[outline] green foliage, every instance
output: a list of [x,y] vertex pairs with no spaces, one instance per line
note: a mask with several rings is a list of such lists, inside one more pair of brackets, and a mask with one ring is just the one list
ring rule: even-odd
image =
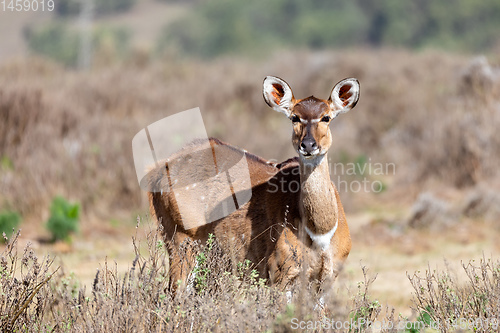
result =
[[362,14],[359,8],[349,2],[335,1],[314,1],[319,7],[314,8],[314,4],[296,0],[291,1],[279,0],[271,2],[262,0],[245,2],[234,0],[216,0],[218,1],[203,2],[194,8],[192,14],[173,23],[164,30],[159,42],[159,49],[163,50],[168,47],[176,48],[185,54],[192,54],[205,57],[212,57],[222,54],[249,54],[254,55],[262,53],[262,49],[270,49],[277,46],[322,48],[337,42],[351,44],[357,41],[362,30],[362,25],[345,17],[346,12],[354,16]]
[[[275,328],[284,327],[290,327],[290,323],[292,322],[293,318],[297,318],[296,309],[297,311],[296,306],[292,303],[286,305],[286,310],[282,313],[278,313],[275,320],[274,324]],[[270,329],[264,332],[268,333],[269,332],[270,333],[274,331]],[[291,327],[288,331],[292,331]],[[274,330],[277,331],[281,331],[279,330]]]
[[414,1],[383,0],[374,2],[367,0],[341,1],[312,0],[307,2],[296,0],[279,0],[271,2],[262,0],[245,1],[233,0],[216,0],[197,3],[188,15],[174,22],[165,28],[158,43],[160,51],[171,48],[185,55],[191,55],[209,58],[225,54],[248,54],[253,55],[278,47],[284,47],[296,49],[306,47],[316,49],[357,45],[370,45],[377,46],[388,45],[414,48],[435,47],[461,51],[477,51],[491,49],[499,42],[498,32],[500,28],[500,2],[493,0],[478,1],[472,0],[458,0],[434,1],[430,0]]
[[367,269],[364,267],[362,267],[364,277],[364,281],[358,282],[358,290],[357,297],[354,298],[354,309],[350,312],[349,316],[352,323],[355,323],[355,326],[350,327],[350,332],[354,331],[359,332],[369,328],[372,322],[373,323],[380,313],[382,308],[378,300],[371,300],[371,299],[368,293],[368,289],[371,284],[375,281],[375,278],[369,278],[367,275]]
[[[371,42],[376,45],[385,44],[400,45],[414,47],[424,47],[429,46],[457,50],[466,50],[477,51],[494,46],[498,39],[496,31],[500,28],[500,2],[493,0],[488,0],[479,2],[471,0],[452,0],[440,1],[424,0],[416,2],[403,2],[395,0],[386,0],[362,7],[372,19],[371,25],[372,29]],[[358,0],[361,5],[367,4],[368,0]]]
[[450,331],[483,332],[497,332],[499,326],[498,317],[500,286],[500,264],[498,260],[487,259],[483,257],[478,263],[474,260],[461,264],[467,277],[466,281],[457,281],[456,271],[452,274],[448,271],[443,272],[427,270],[423,276],[418,271],[412,276],[408,276],[415,292],[415,302],[416,308],[419,312],[419,316],[409,332],[419,332],[414,328],[420,328],[420,332],[424,332],[423,326],[434,328],[445,327]]
[[[94,0],[94,10],[97,15],[102,15],[120,12],[128,11],[136,2],[136,0]],[[79,14],[82,0],[60,0],[55,1],[56,7],[55,9],[58,16],[71,16]]]
[[[0,234],[5,233],[5,234],[9,239],[12,234],[14,229],[17,228],[21,220],[21,217],[18,213],[9,211],[5,211],[0,213]],[[4,237],[0,237],[1,241],[5,241]]]
[[166,3],[179,4],[177,3],[188,4],[197,4],[203,1],[204,0],[157,0],[155,1]]
[[60,22],[54,22],[35,29],[25,29],[25,35],[29,49],[38,54],[42,55],[69,66],[76,66],[78,58],[79,37],[77,32],[69,28],[64,24]]
[[[192,273],[194,277],[193,281],[195,290],[199,293],[207,292],[210,284],[210,279],[214,280],[218,278],[213,275],[221,268],[217,268],[214,262],[214,258],[217,258],[217,250],[215,242],[215,238],[213,234],[209,234],[206,244],[196,257],[196,265],[193,270]],[[257,270],[253,268],[253,263],[248,259],[243,262],[237,262],[237,275],[232,276],[231,273],[225,270],[222,274],[226,277],[232,277],[246,282],[253,288],[259,287],[264,289],[266,285],[266,279],[259,278],[259,274]],[[158,243],[158,247],[164,246],[163,242]],[[183,281],[178,281],[179,286]]]
[[129,46],[130,38],[130,31],[123,27],[107,27],[103,26],[98,28],[94,30],[93,39],[94,48],[98,50],[98,49],[103,48],[111,48],[118,55],[122,55],[127,54]]
[[0,169],[3,170],[7,171],[8,170],[14,170],[14,166],[13,162],[8,156],[4,155],[3,155],[0,160]]
[[[364,14],[354,2],[350,1],[339,2],[338,0],[331,3],[325,3],[323,6],[313,7],[309,9],[301,8],[300,14],[296,17],[296,23],[293,28],[294,39],[303,45],[313,49],[319,49],[334,46],[347,46],[363,42],[363,37],[364,33],[367,28],[366,21]],[[357,17],[357,22],[351,19]],[[314,1],[317,3],[321,1]]]
[[199,3],[203,1],[201,0],[157,0],[158,2],[171,3]]
[[214,234],[209,234],[205,249],[196,256],[197,263],[196,267],[192,270],[195,277],[194,282],[195,289],[199,292],[204,291],[207,287],[207,279],[211,271],[207,264],[207,256],[210,255],[214,242]]
[[72,0],[63,0],[55,2],[56,6],[55,7],[55,12],[60,16],[77,15],[80,11],[80,1]]
[[253,268],[254,266],[252,262],[248,259],[247,259],[243,262],[238,262],[237,265],[238,276],[241,280],[245,280],[246,279],[249,283],[250,285],[263,287],[265,285],[266,279],[258,278],[259,274],[257,270]]
[[360,176],[364,176],[366,175],[369,168],[367,167],[368,160],[367,156],[365,154],[361,154],[356,157],[354,162],[356,170],[356,174]]
[[78,296],[78,292],[80,287],[80,283],[78,279],[76,277],[74,272],[70,272],[70,275],[61,278],[61,286],[64,290],[65,293],[69,294],[73,298],[79,297]]
[[[35,28],[29,28],[25,30],[25,36],[29,49],[35,53],[48,57],[67,66],[73,67],[77,65],[80,45],[80,35],[79,31],[62,22],[57,21]],[[110,49],[114,55],[122,55],[127,53],[129,44],[130,34],[128,30],[123,28],[97,27],[92,34],[92,49],[97,51],[105,49],[108,54]]]
[[426,310],[421,311],[418,317],[417,318],[417,322],[413,323],[408,329],[407,327],[405,331],[409,333],[417,333],[422,331],[426,328],[434,326],[434,322],[430,314],[432,311],[432,307],[428,306],[427,305]]
[[[353,323],[360,323],[359,325],[361,329],[368,328],[368,323],[372,322],[370,319],[376,311],[380,311],[381,306],[378,300],[371,301],[368,297],[365,301],[365,305],[358,308],[350,314]],[[359,296],[362,297],[367,297],[365,296]]]
[[374,182],[372,186],[373,191],[378,194],[381,193],[385,192],[387,189],[387,184],[381,180],[377,180],[379,181]]
[[54,241],[59,240],[69,241],[70,234],[77,231],[78,227],[80,205],[76,203],[74,204],[70,203],[61,197],[55,197],[52,202],[50,209],[51,214],[47,222],[46,227],[51,233]]

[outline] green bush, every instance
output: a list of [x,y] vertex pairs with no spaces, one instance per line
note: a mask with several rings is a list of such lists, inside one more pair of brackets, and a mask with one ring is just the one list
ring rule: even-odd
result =
[[[80,45],[80,35],[79,31],[62,22],[54,22],[38,27],[25,29],[25,36],[28,46],[31,51],[40,55],[45,56],[70,67],[74,67],[78,64],[78,60]],[[127,54],[129,45],[130,35],[128,29],[117,27],[105,27],[101,26],[94,29],[92,33],[92,49],[94,53],[99,51],[105,49],[114,56]]]
[[[5,211],[0,213],[0,234],[5,233],[5,234],[9,239],[11,235],[12,235],[13,231],[19,224],[21,220],[21,216],[18,213],[9,211]],[[4,242],[5,240],[2,236],[0,241]]]
[[427,0],[415,1],[383,0],[379,1],[361,0],[346,1],[336,0],[277,0],[272,2],[263,0],[242,1],[238,0],[214,0],[196,3],[188,14],[167,26],[161,34],[158,44],[159,51],[174,51],[182,54],[208,58],[226,54],[236,54],[253,55],[271,51],[278,47],[286,47],[292,49],[309,48],[316,49],[364,45],[381,46],[386,45],[413,48],[433,47],[456,51],[477,52],[491,50],[499,43],[498,32],[500,28],[500,3],[496,0],[455,0],[437,1]]
[[5,170],[3,171],[10,170],[14,170],[14,166],[13,162],[8,156],[4,155],[0,158],[0,170]]
[[78,203],[73,204],[60,197],[55,197],[52,202],[50,209],[50,216],[46,225],[47,229],[51,232],[53,241],[61,240],[70,241],[70,237],[71,233],[76,232],[78,228],[79,214],[80,207]]
[[72,0],[63,0],[55,2],[55,12],[60,16],[64,16],[77,15],[80,11],[80,1]]
[[186,4],[187,3],[196,4],[201,2],[204,0],[157,0],[158,2],[171,3],[182,3]]
[[60,22],[55,22],[36,28],[27,28],[25,31],[25,36],[29,49],[35,53],[42,55],[69,66],[75,66],[78,60],[79,40],[79,35],[77,31],[70,29],[64,24]]
[[[94,0],[94,11],[96,15],[103,15],[120,12],[124,12],[129,10],[136,2],[136,0]],[[57,15],[62,16],[70,16],[79,15],[82,1],[74,0],[59,0],[55,2],[56,6],[56,11]]]
[[96,28],[93,33],[93,40],[94,50],[98,52],[103,49],[107,49],[113,53],[118,59],[128,54],[129,50],[130,42],[130,37],[131,35],[129,30],[123,27],[114,27],[102,26]]

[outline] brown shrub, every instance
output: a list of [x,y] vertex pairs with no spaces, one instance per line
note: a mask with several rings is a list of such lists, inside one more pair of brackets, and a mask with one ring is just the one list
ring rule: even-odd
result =
[[500,217],[500,194],[496,187],[492,187],[491,184],[480,184],[467,195],[463,208],[463,214],[468,217],[477,219],[478,218],[482,218],[488,221],[497,222]]
[[439,324],[439,332],[467,331],[490,332],[497,332],[500,325],[498,318],[498,310],[500,306],[500,262],[490,259],[483,258],[478,264],[473,261],[462,264],[468,281],[462,283],[449,271],[440,272],[427,270],[424,276],[417,274],[408,277],[415,291],[414,304],[417,312],[426,314],[435,324]]
[[[334,140],[330,155],[333,162],[341,160],[344,155],[365,157],[372,160],[397,164],[396,176],[388,189],[413,186],[410,196],[427,188],[429,180],[438,180],[448,186],[467,187],[496,177],[496,167],[499,163],[500,139],[495,132],[500,123],[497,94],[487,93],[486,84],[468,69],[468,60],[462,57],[430,52],[419,54],[387,49],[383,50],[363,50],[280,53],[260,61],[225,58],[210,63],[169,59],[138,65],[120,65],[97,68],[88,72],[69,71],[39,59],[29,59],[3,64],[0,68],[0,157],[12,160],[13,170],[2,169],[0,175],[0,206],[16,209],[24,214],[40,216],[54,195],[63,195],[82,203],[83,220],[103,220],[143,208],[146,201],[139,189],[133,164],[131,141],[134,135],[148,124],[177,112],[200,106],[208,134],[269,159],[280,161],[295,155],[290,140],[290,125],[287,119],[267,107],[261,96],[262,79],[267,75],[278,75],[289,82],[298,98],[312,94],[326,99],[336,81],[349,76],[358,77],[361,83],[361,98],[355,110],[336,119],[332,126]],[[358,196],[347,194],[343,196],[347,210],[364,207],[355,204]],[[482,71],[498,73],[493,65],[482,63]],[[472,93],[465,96],[463,89]]]
[[443,200],[438,198],[431,193],[426,192],[419,195],[416,202],[412,205],[410,217],[408,220],[408,225],[412,228],[437,230],[452,226],[459,220],[459,214],[453,211],[451,204]]
[[[30,331],[77,332],[152,332],[156,331],[181,332],[192,331],[239,332],[272,330],[279,332],[291,331],[292,318],[321,324],[326,319],[349,322],[349,317],[366,322],[385,319],[395,320],[393,311],[383,312],[379,302],[370,298],[369,288],[374,279],[369,279],[364,269],[365,281],[359,283],[357,293],[349,295],[339,289],[326,286],[321,303],[317,295],[307,288],[298,288],[291,297],[292,302],[288,303],[286,294],[256,279],[252,267],[247,263],[238,263],[234,272],[227,271],[230,259],[223,256],[215,241],[204,246],[195,244],[205,257],[198,257],[199,268],[192,288],[173,295],[168,292],[168,276],[167,253],[159,231],[151,228],[145,240],[133,239],[136,257],[127,273],[122,276],[118,274],[116,266],[106,262],[97,272],[90,291],[81,286],[73,275],[65,275],[63,268],[54,270],[50,268],[52,261],[46,259],[40,264],[29,245],[21,256],[17,252],[15,237],[0,257],[0,285],[2,293],[0,297],[0,324],[4,331],[22,331],[29,327]],[[350,328],[352,332],[371,332],[371,324]],[[324,327],[319,327],[318,332],[331,331]]]

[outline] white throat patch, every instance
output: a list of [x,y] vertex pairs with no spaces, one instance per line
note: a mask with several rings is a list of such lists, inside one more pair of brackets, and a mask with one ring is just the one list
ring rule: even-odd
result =
[[299,152],[299,157],[302,161],[306,168],[312,168],[322,163],[325,156],[325,154],[317,154],[312,157],[306,158],[303,154]]
[[330,231],[325,234],[318,235],[313,233],[306,225],[305,229],[307,233],[311,239],[313,243],[324,251],[328,250],[328,249],[330,245],[331,239],[334,235],[337,229],[338,225],[338,220],[337,220],[335,225]]

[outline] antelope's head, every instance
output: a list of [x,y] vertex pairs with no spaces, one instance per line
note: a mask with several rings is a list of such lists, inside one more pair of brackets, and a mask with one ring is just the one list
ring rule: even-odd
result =
[[341,81],[334,86],[328,100],[320,99],[313,96],[302,99],[296,100],[290,87],[285,81],[277,77],[267,76],[263,83],[263,94],[267,104],[275,110],[284,114],[292,121],[293,127],[292,143],[301,158],[310,159],[323,155],[327,152],[331,145],[332,141],[331,133],[329,129],[330,122],[340,114],[345,113],[353,108],[358,101],[360,88],[358,80],[353,78],[348,78]]

